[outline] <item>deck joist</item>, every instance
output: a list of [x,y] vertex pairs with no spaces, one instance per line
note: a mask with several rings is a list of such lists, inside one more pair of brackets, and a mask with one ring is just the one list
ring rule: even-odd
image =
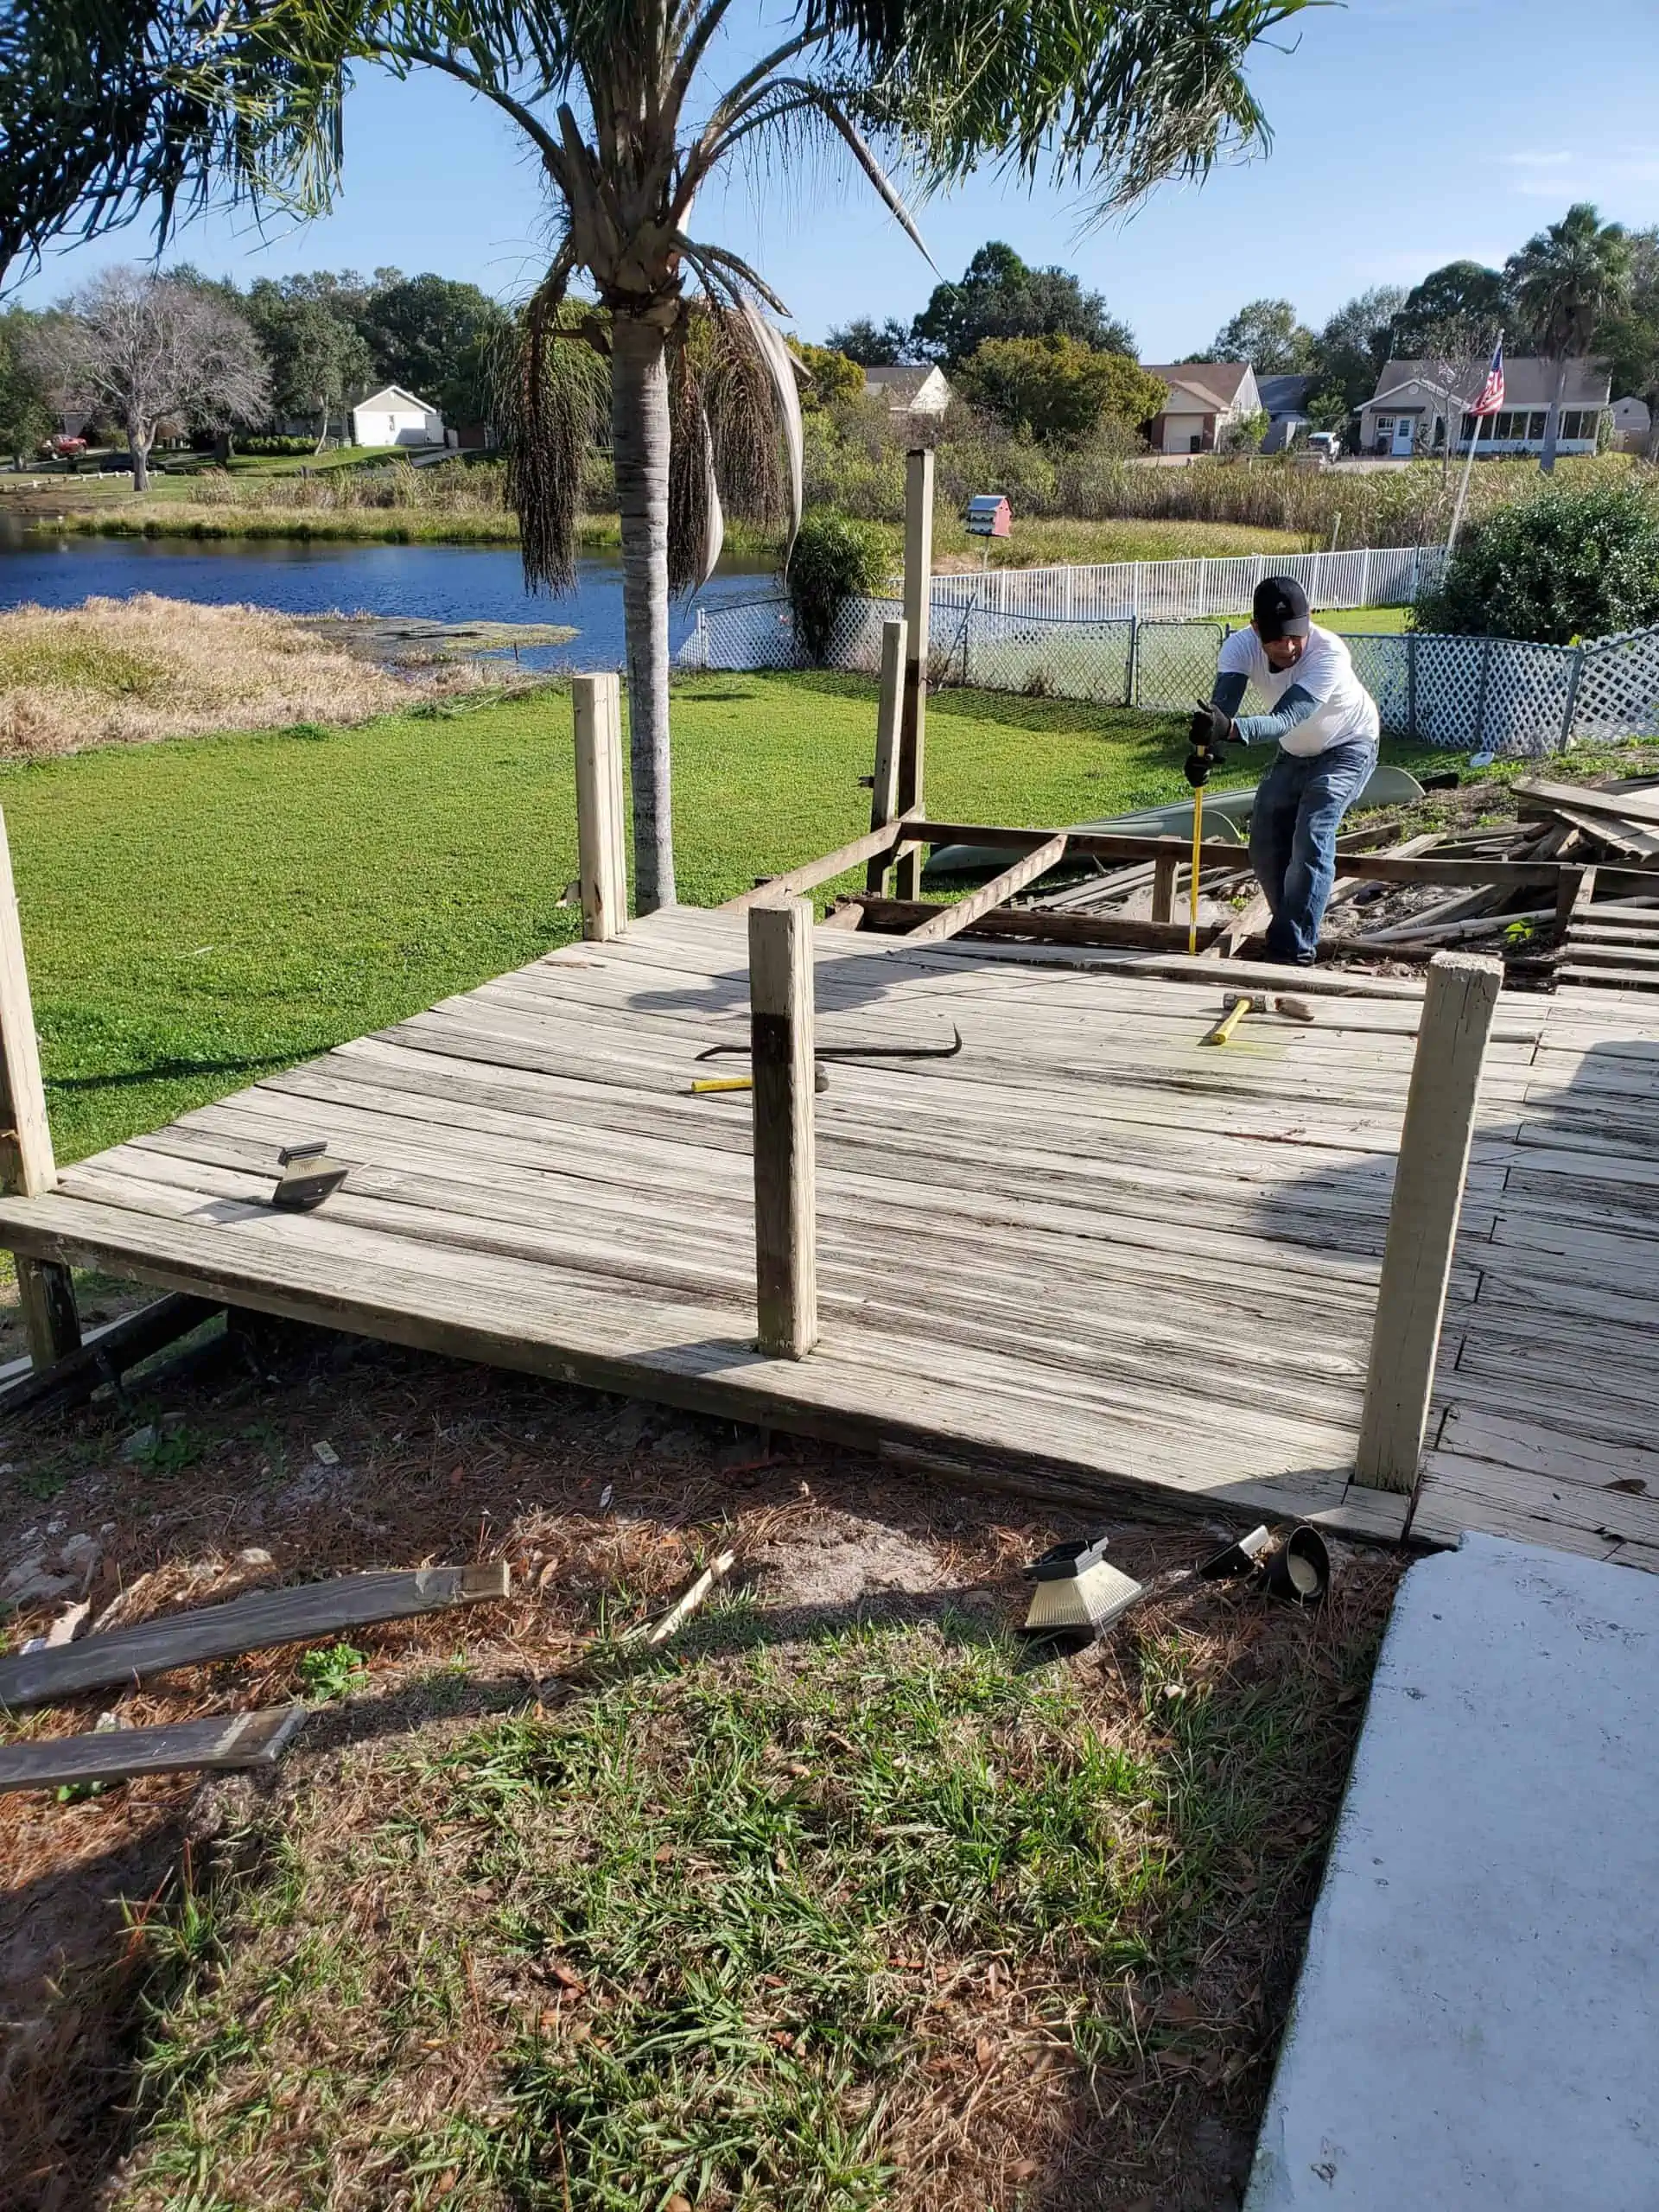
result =
[[[950,1061],[835,1065],[817,1112],[820,1344],[801,1363],[756,1353],[747,1097],[688,1095],[700,1050],[748,1033],[744,918],[677,908],[598,946],[569,948],[65,1170],[54,1194],[0,1200],[0,1244],[378,1338],[861,1446],[940,1459],[1081,1498],[1138,1487],[1197,1508],[1304,1516],[1378,1536],[1403,1533],[1410,1501],[1351,1482],[1376,1291],[1416,1023],[1411,994],[1321,998],[1313,1027],[1255,1020],[1224,1050],[1199,1042],[1222,1006],[1222,981],[1128,972],[1109,954],[1032,953],[963,943],[927,950],[837,930],[816,933],[819,1042],[944,1042],[957,1026],[965,1048]],[[1659,1310],[1659,999],[1567,990],[1554,999],[1505,995],[1491,1045],[1414,1533],[1440,1541],[1471,1526],[1659,1567],[1659,1379],[1649,1351]],[[317,1135],[353,1170],[317,1213],[277,1214],[268,1204],[278,1147]]]

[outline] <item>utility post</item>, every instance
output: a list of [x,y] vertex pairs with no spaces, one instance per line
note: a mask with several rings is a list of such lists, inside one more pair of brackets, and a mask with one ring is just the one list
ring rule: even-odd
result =
[[1374,1325],[1355,1477],[1357,1484],[1408,1493],[1415,1484],[1433,1394],[1444,1310],[1475,1123],[1484,1057],[1496,1014],[1503,970],[1499,961],[1474,955],[1441,952],[1430,963],[1399,1149]]
[[[934,456],[929,448],[907,453],[904,594],[904,611],[907,631],[898,783],[899,810],[925,808],[925,710],[930,632]],[[900,899],[919,898],[923,856],[918,847],[902,856],[896,866],[895,891]]]
[[[29,1198],[55,1188],[57,1178],[48,1119],[16,890],[3,817],[0,813],[0,1189]],[[30,1357],[35,1370],[43,1369],[79,1348],[81,1336],[70,1269],[58,1262],[35,1260],[21,1254],[16,1257],[20,1303]]]
[[572,686],[581,902],[585,940],[601,941],[618,935],[626,925],[627,906],[625,849],[620,678],[614,672],[575,676]]
[[810,900],[791,898],[751,907],[748,913],[757,1301],[760,1350],[774,1357],[803,1359],[817,1340],[813,912]]

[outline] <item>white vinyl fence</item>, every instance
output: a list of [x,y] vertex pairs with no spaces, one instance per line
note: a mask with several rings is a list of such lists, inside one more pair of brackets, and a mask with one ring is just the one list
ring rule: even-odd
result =
[[[1659,734],[1659,630],[1648,630],[1573,648],[1463,635],[1345,633],[1357,675],[1377,702],[1384,731],[1441,748],[1530,757],[1559,751],[1575,742],[1612,742],[1634,734]],[[1069,620],[942,601],[939,588],[965,580],[936,579],[931,614],[930,683],[1170,711],[1186,710],[1212,686],[1226,622],[1131,616]],[[773,596],[703,609],[679,657],[682,667],[705,670],[792,669],[808,664],[798,645],[788,600]],[[827,665],[875,677],[882,623],[902,613],[898,599],[850,601],[836,620]]]
[[1302,584],[1313,607],[1325,610],[1408,604],[1439,581],[1446,560],[1444,547],[1418,546],[1290,556],[1266,555],[991,570],[934,577],[931,590],[936,622],[941,608],[972,607],[981,612],[1073,622],[1123,619],[1184,621],[1249,614],[1254,590],[1267,575],[1287,575]]

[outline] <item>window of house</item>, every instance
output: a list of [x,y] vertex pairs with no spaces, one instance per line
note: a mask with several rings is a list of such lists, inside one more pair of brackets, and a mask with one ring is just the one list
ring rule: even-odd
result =
[[1474,437],[1478,420],[1471,412],[1465,412],[1463,416],[1459,435],[1462,442],[1467,442]]
[[1533,411],[1529,417],[1529,428],[1527,435],[1534,440],[1541,439],[1545,434],[1547,421],[1547,411]]
[[1392,433],[1395,424],[1395,417],[1389,415],[1382,415],[1376,418],[1376,428],[1379,433]]

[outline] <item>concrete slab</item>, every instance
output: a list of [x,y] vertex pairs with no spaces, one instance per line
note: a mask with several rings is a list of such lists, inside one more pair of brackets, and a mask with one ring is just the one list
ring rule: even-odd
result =
[[1595,1560],[1471,1534],[1457,1550],[1414,1565],[1404,1580],[1387,1636],[1249,2184],[1245,2212],[1652,2212],[1659,2203],[1659,1579]]

